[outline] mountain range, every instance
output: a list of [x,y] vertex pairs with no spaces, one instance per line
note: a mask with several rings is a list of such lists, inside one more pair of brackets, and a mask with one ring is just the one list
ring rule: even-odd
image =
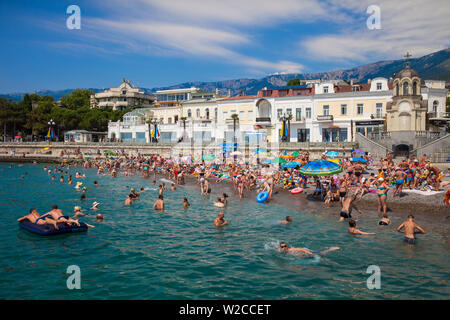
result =
[[[245,78],[212,82],[187,82],[165,87],[150,88],[141,88],[145,91],[149,93],[161,90],[195,87],[199,88],[205,91],[214,91],[218,88],[222,94],[227,93],[229,89],[232,95],[236,95],[242,93],[246,95],[256,94],[257,91],[265,87],[274,87],[286,85],[287,81],[294,78],[298,78],[306,80],[315,79],[323,79],[325,80],[338,79],[357,82],[365,82],[376,77],[383,77],[390,78],[405,67],[405,60],[390,60],[388,61],[381,61],[349,69],[344,69],[326,72],[303,74],[299,73],[291,74],[278,74],[270,75],[260,79],[247,79]],[[410,59],[411,68],[415,69],[419,74],[422,79],[444,80],[450,82],[450,47],[415,59]],[[48,95],[53,97],[57,100],[66,93],[69,93],[75,89],[67,89],[63,90],[39,90],[34,93],[41,95]],[[0,94],[0,96],[14,101],[18,101],[22,99],[25,93]],[[102,91],[106,88],[86,88],[96,92]]]

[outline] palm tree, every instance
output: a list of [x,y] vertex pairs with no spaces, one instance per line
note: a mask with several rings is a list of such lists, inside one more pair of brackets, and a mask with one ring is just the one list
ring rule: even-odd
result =
[[[236,134],[236,124],[238,120],[239,122],[239,118],[238,114],[232,114],[231,117],[233,120],[233,132],[234,136],[233,143],[233,147],[234,151],[237,151]],[[233,159],[234,157],[234,161],[236,160],[236,156],[234,154]]]
[[[291,114],[289,114],[287,118],[288,122],[288,126],[289,136],[291,132],[290,122],[293,118],[293,115]],[[290,136],[288,141],[289,142],[290,140]]]

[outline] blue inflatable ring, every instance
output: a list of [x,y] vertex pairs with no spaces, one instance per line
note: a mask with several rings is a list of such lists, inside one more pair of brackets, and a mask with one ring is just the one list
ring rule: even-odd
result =
[[267,192],[262,192],[258,194],[256,200],[261,203],[266,201],[268,199],[269,195]]

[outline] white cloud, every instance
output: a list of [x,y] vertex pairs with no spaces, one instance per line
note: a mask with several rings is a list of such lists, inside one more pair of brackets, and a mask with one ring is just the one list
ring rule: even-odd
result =
[[342,0],[338,3],[341,9],[353,12],[354,18],[336,32],[309,38],[300,42],[300,47],[309,54],[320,59],[362,62],[370,62],[374,60],[399,59],[407,51],[412,52],[415,58],[442,49],[447,48],[450,43],[450,8],[447,0],[437,0],[425,2],[419,0],[405,1],[380,1],[376,4],[380,6],[381,12],[381,30],[367,30],[366,21],[369,16],[365,11],[368,6],[375,3],[371,1]]

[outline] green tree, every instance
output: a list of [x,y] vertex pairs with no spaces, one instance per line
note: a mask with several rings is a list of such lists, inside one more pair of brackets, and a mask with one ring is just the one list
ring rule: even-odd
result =
[[289,86],[295,86],[302,85],[303,83],[300,78],[293,78],[288,81],[286,85]]
[[89,107],[90,105],[90,97],[93,93],[93,91],[92,90],[84,89],[74,89],[70,94],[66,94],[61,97],[61,102],[62,106],[63,106],[70,109],[76,109],[82,107]]

